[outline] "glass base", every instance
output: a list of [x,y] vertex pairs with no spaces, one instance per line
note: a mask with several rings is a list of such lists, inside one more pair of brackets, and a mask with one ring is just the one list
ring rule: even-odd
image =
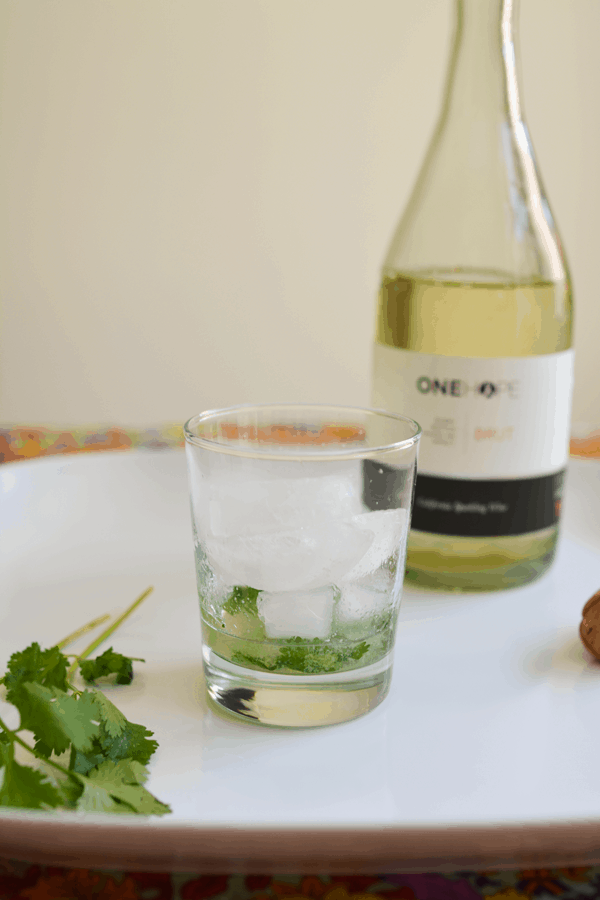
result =
[[388,692],[391,680],[391,654],[377,664],[333,675],[317,676],[285,676],[245,669],[228,662],[205,646],[203,650],[205,675],[209,700],[218,711],[237,720],[269,726],[304,728],[325,726],[349,721],[366,714],[380,704]]
[[552,564],[556,550],[558,530],[555,526],[532,534],[493,538],[472,538],[450,537],[415,531],[410,532],[407,556],[405,584],[430,590],[465,592],[486,592],[513,588],[532,582],[545,574]]

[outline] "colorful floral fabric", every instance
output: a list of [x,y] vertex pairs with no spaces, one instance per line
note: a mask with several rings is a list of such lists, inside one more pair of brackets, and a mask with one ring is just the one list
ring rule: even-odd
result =
[[87,426],[60,428],[21,426],[10,426],[0,427],[0,463],[61,454],[142,448],[153,449],[163,449],[171,447],[182,447],[184,442],[182,425],[166,425],[160,427],[142,430],[138,429],[111,427],[91,427]]
[[529,870],[505,872],[355,876],[297,875],[276,876],[266,875],[202,875],[128,872],[120,873],[49,867],[0,860],[0,900],[58,900],[63,897],[72,900],[199,900],[328,900],[477,900],[482,897],[497,900],[557,900],[589,900],[600,897],[600,867],[579,869]]
[[[169,424],[159,427],[144,429],[98,426],[81,426],[64,428],[20,425],[0,426],[0,463],[66,453],[135,449],[160,449],[184,446],[183,425]],[[592,431],[584,437],[571,438],[570,455],[581,458],[600,458],[600,429]]]
[[[293,900],[477,900],[482,897],[503,900],[593,900],[600,897],[600,867],[506,871],[375,875],[371,876],[285,875],[197,875],[170,873],[114,872],[44,866],[0,858],[0,900],[133,900]],[[184,446],[182,426],[167,425],[147,430],[112,427],[76,427],[60,428],[17,426],[0,427],[0,463],[75,452],[121,451],[133,448],[161,449]],[[600,458],[600,434],[599,430],[571,441],[571,455],[584,458]]]

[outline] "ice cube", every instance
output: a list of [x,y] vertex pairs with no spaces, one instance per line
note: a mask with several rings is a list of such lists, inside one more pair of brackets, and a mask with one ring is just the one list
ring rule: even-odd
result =
[[309,591],[264,592],[258,595],[257,606],[259,615],[264,624],[267,638],[280,638],[299,637],[307,639],[324,639],[330,635],[333,611],[334,592],[332,587],[328,586]]
[[319,465],[315,463],[263,461],[261,466],[256,466],[257,460],[241,460],[238,467],[208,473],[208,477],[194,479],[196,489],[193,501],[195,517],[200,531],[219,537],[270,532],[285,528],[298,528],[312,525],[326,519],[347,518],[364,510],[361,501],[361,477],[357,461],[348,461]]
[[362,585],[352,584],[347,584],[342,587],[341,596],[337,603],[336,614],[337,618],[341,624],[354,622],[372,617],[381,612],[392,603],[391,593],[379,591]]
[[314,527],[279,531],[263,534],[245,534],[222,538],[208,537],[204,542],[204,549],[213,570],[227,584],[239,584],[270,592],[308,590],[339,581],[365,557],[374,538],[369,529],[358,527],[351,522],[325,521]]
[[407,520],[407,513],[405,509],[390,509],[364,513],[353,517],[350,523],[362,533],[369,537],[369,545],[364,555],[357,563],[344,577],[344,581],[355,581],[373,572],[383,564],[395,551],[401,544]]

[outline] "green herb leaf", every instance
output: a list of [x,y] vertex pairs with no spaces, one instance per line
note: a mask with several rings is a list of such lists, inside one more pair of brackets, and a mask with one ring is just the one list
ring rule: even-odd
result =
[[42,650],[38,643],[34,642],[24,650],[13,654],[10,658],[3,681],[7,689],[7,698],[9,702],[14,702],[13,698],[20,687],[25,683],[35,683],[48,687],[53,687],[63,691],[67,691],[67,681],[66,677],[68,661],[56,646],[46,650]]
[[370,646],[365,640],[351,650],[345,649],[341,650],[332,645],[325,642],[309,641],[302,638],[289,638],[287,646],[281,648],[278,655],[275,659],[268,662],[258,657],[236,652],[233,659],[243,665],[248,664],[269,671],[277,672],[283,669],[287,669],[305,674],[318,674],[333,673],[340,670],[351,661],[357,661],[368,652]]
[[14,758],[14,745],[3,743],[0,747],[0,760],[2,764],[2,783],[0,787],[0,805],[11,807],[41,809],[53,808],[63,805],[63,798],[58,790],[49,782],[44,774],[29,767],[17,763]]
[[[126,784],[136,784],[143,785],[148,779],[149,775],[148,768],[144,765],[134,760],[129,759],[125,759],[118,762],[110,763],[116,767],[112,770],[117,773],[119,778]],[[110,770],[105,766],[104,771]]]
[[95,683],[97,679],[116,675],[116,683],[122,685],[130,684],[133,678],[133,666],[132,659],[114,651],[111,647],[99,656],[93,659],[82,661],[80,665],[80,672],[85,681],[89,683]]
[[268,671],[273,671],[277,666],[277,659],[273,662],[269,662],[259,657],[244,653],[236,650],[233,654],[233,661],[243,666],[246,665],[250,665]]
[[104,756],[110,760],[117,761],[127,759],[131,759],[145,765],[149,762],[150,758],[159,745],[155,740],[150,740],[153,733],[141,725],[126,721],[125,729],[116,737],[111,737],[105,728],[102,728],[99,742]]
[[277,660],[277,667],[290,669],[307,674],[317,674],[336,671],[340,666],[341,655],[331,648],[314,646],[310,647],[293,646],[281,648]]
[[358,660],[368,652],[370,646],[367,642],[363,641],[359,645],[350,652],[347,653],[348,658],[355,660]]
[[86,775],[93,769],[105,761],[106,758],[99,741],[95,740],[91,748],[86,754],[76,750],[71,762],[71,770],[77,774]]
[[[98,691],[79,691],[70,686],[69,679],[80,665],[84,679],[92,683],[99,678],[115,676],[117,684],[129,684],[133,676],[132,658],[117,653],[111,648],[92,661],[87,658],[139,605],[150,592],[150,587],[85,650],[70,664],[59,649],[107,618],[102,617],[74,632],[58,646],[43,651],[36,642],[10,658],[5,676],[0,681],[6,688],[7,700],[16,707],[20,715],[20,727],[12,731],[0,717],[0,805],[26,808],[47,809],[58,807],[132,814],[163,815],[171,810],[157,799],[143,786],[148,776],[146,765],[158,745],[149,730],[128,720],[106,696]],[[36,768],[21,765],[14,760],[16,744],[36,757]],[[22,729],[32,732],[36,742],[33,748],[17,734]],[[69,769],[58,757],[70,750]]]
[[49,760],[38,760],[37,766],[40,773],[45,775],[47,782],[56,789],[61,798],[61,806],[65,808],[74,808],[78,799],[82,792],[83,786],[80,781],[68,775],[66,771],[58,771]]
[[72,770],[85,775],[102,762],[108,760],[116,761],[128,760],[132,763],[146,765],[158,746],[157,742],[149,739],[154,734],[143,726],[130,722],[105,695],[98,691],[90,693],[96,705],[97,718],[100,723],[100,731],[91,748],[84,752],[76,752]]
[[258,616],[257,604],[258,590],[247,586],[235,586],[227,599],[223,605],[223,610],[231,615],[235,615],[244,612]]
[[123,803],[115,799],[105,787],[92,781],[86,781],[84,787],[83,791],[77,802],[76,807],[77,810],[92,812],[105,812],[121,814],[133,814],[137,811],[131,806]]
[[126,728],[128,721],[122,712],[100,691],[93,691],[92,695],[97,708],[98,716],[101,723],[101,727],[108,737],[115,738],[121,735]]
[[56,688],[48,688],[36,683],[23,683],[14,702],[21,715],[21,728],[32,731],[37,741],[35,750],[47,758],[52,752],[58,754],[65,752],[71,744],[78,750],[84,752],[91,748],[93,739],[100,735],[100,724],[97,719],[97,708],[89,692],[84,692],[78,699]]
[[84,789],[76,808],[91,811],[104,811],[124,813],[135,813],[147,815],[163,815],[171,811],[169,807],[158,800],[142,785],[147,778],[147,771],[144,766],[129,760],[124,760],[117,762],[107,760],[91,771],[84,779]]

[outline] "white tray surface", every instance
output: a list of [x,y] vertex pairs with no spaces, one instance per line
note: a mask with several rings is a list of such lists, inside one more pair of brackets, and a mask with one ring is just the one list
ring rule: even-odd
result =
[[205,829],[225,825],[247,828],[329,825],[347,829],[374,826],[478,826],[587,819],[600,822],[600,666],[582,648],[577,634],[583,604],[600,586],[600,464],[592,461],[571,461],[559,558],[550,574],[530,586],[497,593],[467,595],[404,591],[392,686],[388,700],[362,719],[330,728],[286,731],[230,722],[207,708],[201,671],[200,632],[184,455],[177,451],[132,451],[11,463],[0,468],[1,600],[0,665],[3,672],[8,655],[35,640],[47,647],[99,613],[121,611],[151,583],[156,590],[110,641],[116,650],[147,660],[136,665],[133,685],[108,689],[111,697],[129,718],[152,729],[160,746],[151,763],[150,790],[173,807],[173,814],[153,824],[156,829],[186,823]]

